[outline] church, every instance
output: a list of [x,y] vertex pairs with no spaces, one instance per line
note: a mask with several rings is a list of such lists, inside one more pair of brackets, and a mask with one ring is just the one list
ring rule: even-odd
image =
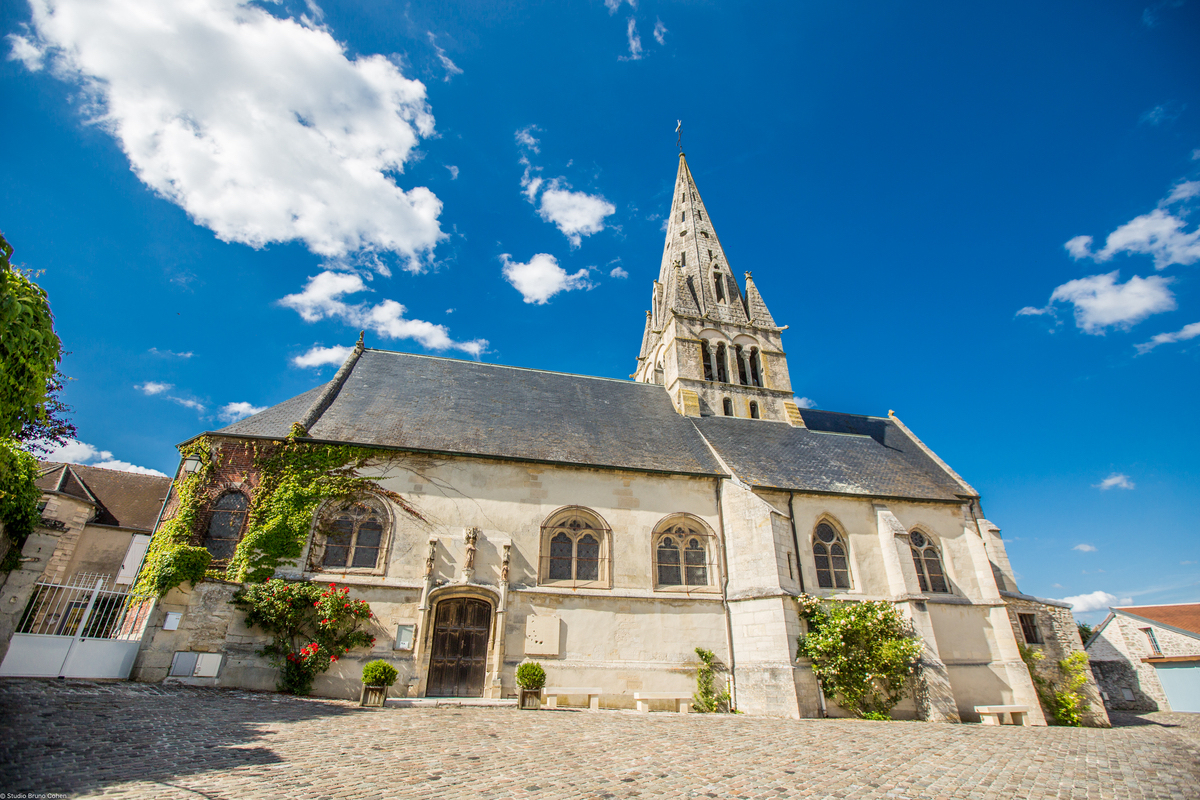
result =
[[[998,527],[984,518],[979,494],[896,417],[852,415],[802,407],[793,393],[782,333],[748,271],[737,278],[682,153],[657,277],[632,380],[617,380],[378,350],[359,342],[330,382],[206,436],[218,464],[191,533],[221,567],[238,550],[258,480],[252,455],[255,445],[297,435],[318,445],[354,444],[381,454],[362,469],[384,492],[332,500],[318,509],[300,557],[275,569],[278,577],[339,583],[370,603],[377,616],[374,650],[350,657],[386,659],[400,671],[399,694],[409,697],[513,697],[516,666],[526,659],[541,662],[553,687],[598,687],[601,707],[633,708],[635,692],[690,694],[695,689],[696,647],[710,649],[727,668],[732,701],[741,712],[801,718],[845,714],[824,696],[796,649],[802,626],[795,598],[803,594],[839,600],[887,600],[898,604],[926,645],[917,690],[895,710],[896,717],[978,722],[975,705],[1028,705],[1032,724],[1046,723],[1019,647],[1044,648],[1049,663],[1081,648],[1067,605],[1020,594]],[[161,599],[135,668],[135,679],[272,689],[277,674],[256,651],[266,641],[228,603],[236,584],[207,580],[173,589]],[[344,659],[316,683],[317,695],[357,697],[361,661]],[[1094,713],[1105,713],[1089,676]]]

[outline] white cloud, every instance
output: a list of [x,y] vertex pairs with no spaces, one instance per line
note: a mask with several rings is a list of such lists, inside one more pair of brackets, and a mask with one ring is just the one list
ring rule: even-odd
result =
[[1156,269],[1163,269],[1173,264],[1187,265],[1200,261],[1200,226],[1189,232],[1184,217],[1189,212],[1185,206],[1178,214],[1170,212],[1170,207],[1181,204],[1200,196],[1200,181],[1183,180],[1174,185],[1169,194],[1158,203],[1158,207],[1119,226],[1108,236],[1102,249],[1093,252],[1093,240],[1091,236],[1076,236],[1063,245],[1074,259],[1090,258],[1098,262],[1104,262],[1121,253],[1152,255]]
[[621,56],[621,60],[640,60],[643,56],[643,48],[640,37],[637,30],[635,17],[629,17],[627,27],[627,36],[629,51],[629,56]]
[[1078,544],[1071,549],[1081,552],[1095,552],[1098,550],[1095,546],[1088,544]]
[[457,180],[460,171],[458,166],[452,165],[445,165],[445,168],[450,172],[451,176],[451,180]]
[[1114,472],[1093,487],[1106,491],[1113,488],[1117,488],[1131,490],[1135,488],[1134,482],[1125,474]]
[[233,423],[252,415],[260,412],[266,410],[266,407],[258,407],[254,406],[248,402],[243,401],[226,403],[218,412],[218,418],[223,421],[229,423]]
[[535,125],[530,125],[515,132],[515,139],[519,146],[529,149],[534,153],[540,153],[539,145],[540,141],[532,134],[540,129]]
[[166,398],[184,407],[192,409],[203,415],[206,410],[206,406],[195,400],[170,395]]
[[6,37],[10,44],[11,48],[8,59],[22,62],[26,69],[32,72],[40,71],[44,65],[44,49],[27,37],[16,34],[10,34]]
[[612,268],[609,274],[611,278],[617,278],[621,279],[628,278],[629,274],[626,270],[619,266]]
[[153,469],[135,465],[129,462],[115,460],[111,452],[101,450],[89,444],[75,440],[68,440],[65,444],[52,446],[41,460],[92,466],[134,473],[168,477],[163,473]]
[[1016,316],[1031,315],[1036,315],[1053,314],[1054,310],[1052,306],[1049,306],[1042,308],[1028,306],[1022,308],[1016,312]]
[[303,354],[295,357],[291,360],[292,364],[298,367],[310,368],[333,364],[343,364],[354,348],[346,346],[335,346],[327,347],[315,346]]
[[169,350],[159,350],[152,346],[148,351],[149,353],[160,356],[187,359],[191,358],[195,355],[194,352],[189,351],[185,352],[176,352]]
[[487,340],[479,339],[462,342],[453,340],[445,326],[414,319],[405,319],[406,307],[393,300],[385,300],[373,306],[366,303],[349,304],[342,297],[368,290],[360,276],[352,274],[326,271],[310,278],[304,289],[299,293],[286,296],[277,302],[281,305],[296,310],[305,321],[312,322],[327,318],[336,318],[352,326],[368,329],[382,336],[393,339],[415,339],[424,347],[435,350],[455,349],[477,357],[486,350]]
[[501,254],[504,278],[521,293],[526,303],[544,304],[558,292],[592,288],[593,284],[588,279],[588,269],[582,269],[571,276],[561,268],[553,255],[542,253],[533,256],[528,263],[513,262],[509,254]]
[[623,2],[627,2],[632,9],[636,10],[637,5],[636,0],[604,0],[604,4],[611,15],[615,14],[622,4]]
[[172,388],[174,384],[150,381],[147,381],[140,385],[133,386],[148,396],[160,394]]
[[1185,325],[1180,331],[1157,334],[1147,342],[1139,344],[1135,346],[1140,356],[1163,344],[1189,340],[1200,336],[1200,322]]
[[656,19],[656,23],[653,31],[653,35],[656,41],[661,45],[665,44],[665,34],[668,30],[660,19]]
[[1087,594],[1063,598],[1062,601],[1071,604],[1073,613],[1084,613],[1105,610],[1110,607],[1128,604],[1132,603],[1132,598],[1124,598],[1120,599],[1115,595],[1102,591],[1095,591]]
[[582,237],[596,233],[604,229],[604,219],[616,212],[616,207],[599,195],[591,195],[584,192],[571,191],[564,183],[557,179],[550,182],[550,187],[543,192],[538,213],[546,221],[553,223],[569,240],[573,247],[580,247]]
[[1177,183],[1172,189],[1171,193],[1160,202],[1160,206],[1168,206],[1200,195],[1200,180],[1196,181],[1190,181],[1184,180]]
[[31,0],[34,41],[19,48],[28,63],[32,50],[47,50],[56,75],[83,87],[88,115],[119,142],[137,176],[156,192],[185,209],[194,221],[211,229],[222,240],[260,247],[273,242],[300,240],[314,253],[332,258],[385,253],[400,258],[411,271],[422,271],[443,235],[439,225],[442,202],[425,186],[402,190],[393,179],[411,158],[420,138],[433,135],[434,122],[422,83],[404,77],[397,65],[379,54],[350,58],[330,31],[308,17],[281,19],[248,0],[200,0],[148,3],[138,0]]
[[801,397],[796,399],[796,403],[799,408],[808,409],[817,407],[816,401],[807,397]]
[[446,55],[445,50],[436,44],[436,36],[431,32],[427,32],[428,39],[435,50],[438,58],[446,72],[444,81],[449,82],[454,75],[462,74],[463,70],[460,68]]
[[[1174,295],[1167,287],[1171,279],[1155,276],[1144,278],[1134,276],[1124,284],[1116,284],[1118,271],[1096,275],[1070,281],[1056,288],[1050,297],[1050,307],[1056,302],[1068,302],[1074,304],[1074,315],[1077,326],[1087,334],[1102,335],[1108,327],[1127,328],[1153,314],[1173,310],[1176,306]],[[1036,309],[1021,309],[1018,314],[1039,313]]]
[[1139,123],[1157,126],[1165,122],[1171,122],[1178,118],[1186,106],[1178,103],[1170,102],[1156,106],[1143,114],[1139,119]]

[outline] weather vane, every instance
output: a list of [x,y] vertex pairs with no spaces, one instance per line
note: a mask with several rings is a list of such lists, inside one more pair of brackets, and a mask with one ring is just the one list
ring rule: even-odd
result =
[[677,119],[677,126],[676,130],[677,136],[677,146],[682,154],[681,137],[681,131],[682,121]]

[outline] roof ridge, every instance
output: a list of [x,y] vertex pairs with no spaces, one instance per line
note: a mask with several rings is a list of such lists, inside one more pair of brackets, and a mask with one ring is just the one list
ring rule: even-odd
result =
[[601,381],[609,381],[631,386],[663,388],[658,384],[650,384],[624,379],[565,372],[561,371],[484,362],[472,359],[459,358],[411,353],[403,351],[387,350],[379,348],[367,347],[363,352],[370,351],[394,355],[401,355],[415,358],[445,361],[456,363],[474,364],[486,367],[519,371],[532,372]]

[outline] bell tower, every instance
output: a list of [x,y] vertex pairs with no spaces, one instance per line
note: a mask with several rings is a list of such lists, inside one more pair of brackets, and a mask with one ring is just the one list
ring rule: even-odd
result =
[[745,272],[744,292],[730,266],[685,159],[681,152],[658,281],[654,281],[635,381],[664,385],[679,413],[689,416],[732,416],[804,424],[794,399],[779,327],[775,323],[749,272]]

